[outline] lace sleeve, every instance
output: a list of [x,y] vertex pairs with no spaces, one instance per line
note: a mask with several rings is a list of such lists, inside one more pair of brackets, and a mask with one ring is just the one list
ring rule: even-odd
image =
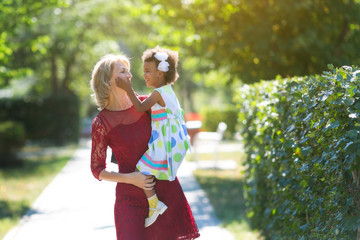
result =
[[149,97],[146,95],[137,95],[141,102],[142,101],[143,101],[147,98]]
[[[137,95],[141,102],[142,101],[143,101],[148,98],[148,95]],[[150,109],[145,112],[151,116],[151,109]]]
[[100,172],[106,168],[106,152],[108,144],[106,136],[107,134],[104,124],[101,122],[100,118],[96,117],[93,122],[92,125],[91,137],[92,137],[91,159],[91,169],[92,173],[96,179],[100,180],[102,179],[99,179]]

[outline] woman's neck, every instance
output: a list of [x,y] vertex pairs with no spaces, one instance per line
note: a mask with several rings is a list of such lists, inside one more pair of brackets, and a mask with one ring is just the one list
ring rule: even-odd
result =
[[120,89],[115,90],[117,91],[110,91],[109,99],[108,103],[105,108],[109,110],[115,111],[128,109],[129,108],[133,105],[127,94],[124,90]]

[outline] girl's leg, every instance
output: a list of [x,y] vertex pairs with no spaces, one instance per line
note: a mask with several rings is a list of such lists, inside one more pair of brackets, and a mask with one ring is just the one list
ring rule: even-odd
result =
[[[149,214],[147,218],[145,220],[145,227],[147,227],[153,224],[156,220],[159,215],[164,213],[166,211],[167,207],[163,202],[159,201],[159,200],[156,194],[155,188],[151,189],[153,190],[144,190],[144,192],[147,198],[149,205]],[[136,170],[134,171],[139,171],[136,167]]]
[[[149,204],[149,208],[154,209],[155,209],[159,200],[158,199],[156,195],[156,192],[154,187],[152,190],[144,190],[144,192],[147,198]],[[153,210],[149,210],[149,216],[147,217],[151,217],[152,216],[154,212]],[[139,172],[139,171],[136,167],[135,171]]]
[[144,190],[144,192],[147,198],[149,198],[157,194],[156,193],[155,188],[154,187],[152,190]]

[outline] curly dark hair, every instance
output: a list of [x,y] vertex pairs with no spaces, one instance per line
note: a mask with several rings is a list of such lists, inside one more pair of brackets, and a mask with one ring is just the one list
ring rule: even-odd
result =
[[178,78],[179,76],[177,72],[178,58],[178,52],[170,50],[165,48],[161,48],[157,45],[156,47],[152,49],[148,49],[143,52],[142,59],[143,62],[155,62],[157,67],[160,62],[160,61],[155,58],[154,55],[158,52],[164,52],[168,54],[168,59],[166,60],[169,64],[169,69],[165,74],[165,81],[167,84],[171,83],[171,84],[175,82]]

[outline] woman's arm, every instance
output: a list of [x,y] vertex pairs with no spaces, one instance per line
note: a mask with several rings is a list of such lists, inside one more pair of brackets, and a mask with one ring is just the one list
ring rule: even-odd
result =
[[142,174],[141,172],[123,173],[114,172],[110,172],[105,169],[100,172],[99,178],[105,180],[115,182],[119,182],[124,183],[131,184],[143,189],[144,190],[152,190],[155,185],[154,179],[153,176],[147,175]]
[[126,91],[136,110],[140,112],[143,112],[148,110],[154,105],[157,103],[161,104],[159,105],[164,105],[163,99],[158,91],[153,91],[148,98],[147,97],[144,101],[140,101],[140,100],[136,95],[132,87],[131,82],[130,80],[126,79],[117,78],[116,81],[116,85]]
[[91,170],[95,178],[99,180],[105,180],[114,182],[118,182],[131,184],[136,186],[145,190],[150,190],[155,186],[154,180],[152,176],[147,176],[139,172],[128,173],[124,173],[110,172],[106,169],[106,153],[108,144],[106,136],[106,131],[105,127],[100,119],[97,116],[92,123],[92,134],[91,163]]
[[91,152],[91,161],[90,165],[91,171],[93,175],[96,179],[101,180],[99,177],[100,173],[106,168],[106,154],[108,143],[106,136],[107,132],[105,127],[100,118],[99,117],[95,117],[92,123],[91,130],[91,139],[92,137],[91,145],[92,143]]

